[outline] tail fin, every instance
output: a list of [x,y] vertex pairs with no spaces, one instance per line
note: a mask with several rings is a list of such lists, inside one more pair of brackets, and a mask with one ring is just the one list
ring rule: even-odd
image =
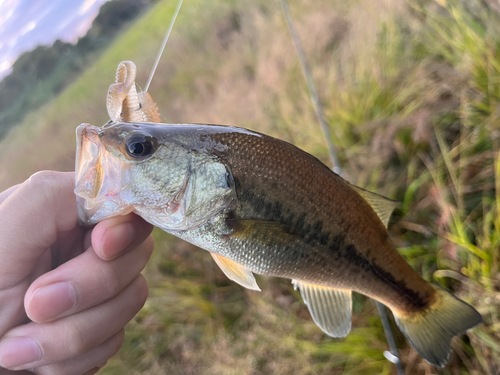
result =
[[455,336],[460,334],[480,323],[483,321],[481,315],[471,306],[459,299],[455,297],[445,290],[433,285],[437,293],[437,301],[426,310],[420,313],[411,315],[399,315],[394,313],[397,325],[411,344],[423,358],[433,365],[440,368],[447,364],[451,350],[451,339]]

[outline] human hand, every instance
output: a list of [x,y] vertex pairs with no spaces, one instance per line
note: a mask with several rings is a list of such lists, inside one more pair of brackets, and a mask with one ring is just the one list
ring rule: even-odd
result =
[[25,182],[0,193],[0,375],[11,374],[10,370],[29,369],[37,374],[94,374],[117,352],[123,343],[124,327],[144,305],[148,292],[146,281],[140,273],[151,255],[154,245],[151,234],[152,226],[134,214],[111,218],[101,222],[91,229],[77,226],[77,211],[74,190],[74,173],[46,172],[38,172]]

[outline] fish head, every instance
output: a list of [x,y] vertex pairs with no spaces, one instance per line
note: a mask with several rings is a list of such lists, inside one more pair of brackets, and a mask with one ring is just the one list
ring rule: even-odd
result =
[[[153,179],[157,179],[155,172],[148,174],[154,167],[155,162],[148,162],[155,154],[158,148],[158,143],[157,139],[139,126],[112,124],[100,128],[87,124],[82,124],[77,129],[76,182],[75,192],[77,200],[79,219],[82,224],[93,224],[110,217],[133,212],[138,205],[146,204],[145,196],[152,197],[159,194],[153,190],[158,183],[148,183]],[[156,203],[164,204],[170,197],[163,192],[162,202]],[[145,190],[137,195],[137,186]],[[169,181],[163,181],[167,186]]]
[[75,193],[77,197],[78,214],[80,223],[86,225],[94,224],[104,219],[133,212],[141,216],[147,221],[165,230],[185,230],[201,225],[209,220],[213,215],[232,204],[235,198],[234,187],[227,166],[211,154],[207,136],[201,135],[194,127],[144,123],[118,123],[112,122],[100,128],[84,123],[77,128],[76,181]]

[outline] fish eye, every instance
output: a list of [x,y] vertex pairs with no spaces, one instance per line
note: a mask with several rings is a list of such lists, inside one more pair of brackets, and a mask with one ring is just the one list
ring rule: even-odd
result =
[[151,137],[140,134],[133,134],[125,141],[126,149],[128,155],[134,158],[141,158],[152,154],[153,148],[153,142]]

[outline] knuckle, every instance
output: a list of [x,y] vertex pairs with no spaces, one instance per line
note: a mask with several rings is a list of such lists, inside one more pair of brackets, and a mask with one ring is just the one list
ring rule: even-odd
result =
[[65,178],[63,173],[52,171],[41,171],[32,175],[25,183],[26,184],[25,188],[30,196],[30,200],[34,208],[42,209],[43,210],[48,207],[52,208],[57,207],[61,197],[66,195],[66,192],[71,191],[72,193],[72,189],[68,184],[69,180]]
[[154,251],[155,243],[154,239],[152,235],[149,235],[146,239],[141,245],[141,246],[143,249],[143,253],[146,258],[149,259]]
[[110,267],[106,264],[102,264],[99,271],[102,275],[102,279],[106,281],[103,283],[105,286],[105,292],[108,299],[113,297],[117,295],[121,291],[123,286],[121,285],[120,278],[118,274],[119,271],[112,267]]
[[60,172],[48,171],[41,171],[32,175],[27,181],[28,188],[34,193],[41,194],[46,199],[58,196],[58,191],[60,187],[65,185],[61,185],[62,179],[62,175]]
[[49,184],[53,184],[53,182],[59,179],[59,173],[54,171],[44,170],[46,171],[40,171],[35,173],[29,177],[28,182],[29,183],[34,186],[43,186]]
[[124,329],[121,329],[120,331],[110,338],[106,344],[108,348],[109,353],[108,354],[108,359],[117,354],[121,347],[122,347],[124,340]]
[[25,182],[30,190],[35,193],[44,193],[48,196],[58,198],[62,191],[73,191],[74,186],[73,179],[66,173],[47,170],[37,172],[29,177],[27,181]]
[[92,349],[94,345],[92,341],[82,330],[80,326],[71,320],[68,321],[71,322],[67,328],[67,349],[68,353],[70,353],[72,357],[83,354],[87,352]]
[[137,297],[135,301],[136,303],[137,310],[140,310],[144,305],[147,299],[149,292],[149,288],[147,282],[145,278],[141,273],[136,279],[135,281],[135,285],[134,285],[137,290],[135,294]]
[[51,205],[51,198],[56,194],[53,194],[55,182],[55,172],[51,171],[41,171],[32,175],[26,182],[26,187],[33,196],[41,200],[38,204],[47,205]]
[[100,281],[99,297],[101,301],[107,300],[117,295],[121,290],[121,285],[119,276],[117,272],[120,272],[104,262],[98,261],[95,268],[94,273],[94,278]]

